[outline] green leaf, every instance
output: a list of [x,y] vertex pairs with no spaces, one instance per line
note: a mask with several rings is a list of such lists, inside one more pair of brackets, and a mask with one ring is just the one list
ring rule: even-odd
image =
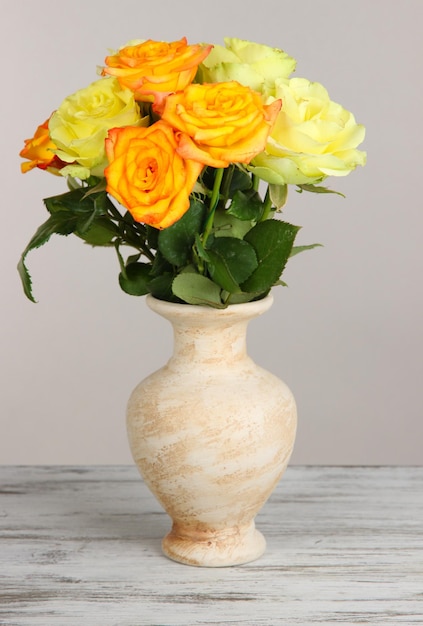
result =
[[253,188],[245,192],[240,190],[235,193],[230,206],[227,210],[228,214],[232,215],[240,220],[249,221],[258,221],[263,213],[263,203],[259,194]]
[[[135,263],[140,259],[141,255],[141,253],[136,253],[138,254],[131,255],[127,258],[126,265],[131,265],[129,264]],[[150,264],[150,268],[151,270],[151,266]]]
[[245,235],[253,226],[255,222],[250,222],[239,219],[227,213],[227,210],[217,210],[214,219],[214,226],[213,233],[216,238],[225,237],[234,237],[239,239],[243,239]]
[[146,294],[150,291],[148,284],[151,277],[150,276],[151,265],[143,263],[134,262],[126,265],[125,272],[126,276],[124,276],[122,272],[119,275],[119,283],[122,290],[130,295],[137,296],[141,296]]
[[93,220],[90,227],[81,231],[79,220],[75,234],[85,241],[87,243],[93,246],[106,246],[111,245],[115,237],[119,235],[119,230],[115,225],[115,224],[106,218],[100,218]]
[[158,251],[155,256],[154,260],[151,267],[151,275],[154,277],[158,277],[163,274],[169,273],[173,273],[173,268],[171,264],[164,258],[160,251]]
[[75,231],[77,221],[77,217],[70,212],[66,211],[58,211],[50,216],[47,221],[42,224],[31,239],[24,251],[18,264],[18,270],[22,283],[25,295],[32,301],[36,302],[32,293],[32,281],[26,266],[25,261],[27,254],[32,250],[38,248],[46,243],[50,238],[52,234],[68,235]]
[[327,193],[339,195],[345,198],[346,196],[340,192],[332,190],[328,188],[323,186],[319,186],[312,184],[301,184],[296,186],[299,188],[296,190],[298,193],[302,193],[304,191],[315,193]]
[[181,300],[189,304],[196,305],[204,305],[216,308],[225,308],[225,304],[221,302],[221,288],[208,278],[199,274],[189,273],[182,273],[173,280],[172,289],[173,293]]
[[241,286],[242,290],[248,292],[256,292],[260,293],[269,290],[276,282],[280,278],[291,252],[296,235],[299,229],[299,227],[277,220],[274,219],[261,222],[249,231],[244,239],[253,246],[256,252],[258,263],[258,267],[246,281]]
[[146,227],[146,240],[149,247],[151,249],[157,250],[158,248],[158,238],[161,231],[148,225]]
[[93,210],[82,215],[78,217],[77,228],[78,234],[82,235],[86,232],[90,230],[96,217],[95,211]]
[[43,199],[43,201],[48,211],[52,214],[64,210],[69,210],[75,213],[91,213],[94,209],[94,196],[86,196],[87,188],[82,188],[80,187],[63,194]]
[[[104,191],[94,192],[95,187],[79,187],[64,194],[48,198],[44,200],[44,204],[51,215],[64,211],[68,211],[71,214],[77,217],[77,221],[76,234],[92,245],[106,245],[112,241],[114,234],[118,234],[118,230],[116,226],[108,216],[108,210],[113,206],[108,196]],[[102,218],[100,222],[98,218]]]
[[158,246],[160,251],[166,260],[173,265],[179,267],[186,265],[192,259],[192,247],[195,241],[196,233],[201,232],[204,220],[206,208],[204,204],[197,200],[191,200],[190,207],[186,213],[176,222],[171,226],[161,231],[158,236]]
[[71,215],[77,220],[75,230],[75,234],[91,245],[109,245],[115,236],[119,234],[119,230],[114,222],[106,216],[111,205],[111,201],[104,191],[94,191],[97,187],[79,187],[61,195],[48,198],[44,200],[44,204],[51,215],[55,215],[64,211]]
[[275,207],[279,210],[286,204],[288,192],[288,185],[283,185],[269,184],[269,192],[272,203]]
[[236,167],[233,172],[231,181],[229,189],[229,197],[233,197],[237,191],[245,191],[252,188],[252,182],[251,175],[244,171]]
[[173,302],[177,301],[177,299],[174,295],[172,291],[172,283],[174,279],[174,274],[170,272],[166,272],[150,280],[149,285],[149,290],[152,295],[158,299]]
[[261,299],[268,294],[268,289],[266,292],[260,293],[254,293],[242,292],[238,294],[230,294],[225,303],[229,305],[236,304],[241,304],[255,300]]
[[[114,205],[106,192],[99,193],[93,198],[94,202],[95,210],[97,215],[106,215],[111,207],[115,209]],[[85,194],[84,198],[88,195]]]
[[241,290],[239,285],[249,277],[258,265],[256,254],[254,249],[248,242],[236,238],[222,237],[213,240],[211,246],[207,250],[210,260],[208,267],[212,279],[225,290],[231,293],[239,293]]
[[198,257],[203,260],[208,261],[210,260],[208,254],[205,249],[201,240],[201,237],[199,233],[196,233],[195,238],[195,244]]
[[306,245],[298,246],[293,246],[293,247],[291,251],[290,257],[292,257],[304,251],[310,250],[315,248],[318,247],[323,247],[322,244],[317,243],[315,244]]
[[37,303],[32,293],[32,280],[24,261],[26,256],[22,256],[18,263],[17,268],[19,275],[21,279],[23,289],[25,294],[32,302]]
[[115,235],[119,234],[118,228],[111,219],[106,216],[112,203],[104,191],[98,191],[94,192],[95,187],[79,187],[64,194],[44,199],[44,204],[51,215],[66,212],[77,220],[75,229],[75,234],[92,245],[109,245]]
[[240,293],[241,291],[239,285],[233,276],[224,258],[210,249],[209,254],[209,262],[207,265],[210,275],[214,282],[226,291],[230,293]]
[[103,178],[96,182],[91,186],[87,188],[83,188],[85,191],[84,197],[87,196],[101,192],[105,192],[106,191],[107,183],[107,179]]

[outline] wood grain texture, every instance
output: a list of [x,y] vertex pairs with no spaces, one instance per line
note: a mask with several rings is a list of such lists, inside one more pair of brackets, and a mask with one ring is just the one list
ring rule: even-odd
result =
[[368,624],[423,624],[423,468],[290,467],[257,519],[257,526],[267,538],[267,552],[259,561],[231,568],[205,569],[180,565],[161,555],[160,540],[169,528],[169,521],[132,467],[0,467],[0,624],[7,626],[142,626],[263,625]]

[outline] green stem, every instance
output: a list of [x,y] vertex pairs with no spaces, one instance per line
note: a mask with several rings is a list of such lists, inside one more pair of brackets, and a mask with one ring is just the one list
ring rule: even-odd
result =
[[221,191],[219,204],[221,208],[225,208],[229,195],[230,191],[230,187],[233,176],[234,170],[234,166],[233,164],[225,169],[221,186]]
[[[133,226],[129,225],[131,224],[126,224],[125,229],[125,235],[127,236],[129,245],[136,248],[138,250],[150,261],[154,261],[155,255],[151,251],[149,247],[145,243],[145,239],[146,235],[145,232],[140,233],[137,227],[137,223]],[[144,237],[144,240],[141,238]]]
[[118,224],[120,232],[120,238],[118,241],[118,245],[125,243],[138,250],[150,261],[154,260],[154,255],[145,243],[146,234],[145,227],[138,223],[131,224],[125,220],[121,214],[111,202],[108,209],[112,219],[116,221]]
[[257,176],[253,174],[252,178],[253,188],[256,191],[258,191],[260,180],[261,179]]
[[204,231],[202,238],[202,243],[205,248],[209,236],[212,230],[214,218],[215,211],[217,207],[219,201],[220,195],[220,188],[224,172],[224,168],[219,168],[216,172],[210,204],[209,212],[207,218]]
[[268,185],[266,192],[264,201],[263,206],[263,213],[259,221],[262,222],[268,219],[270,212],[272,208],[272,201],[270,197],[270,193]]
[[125,265],[122,255],[121,255],[119,250],[119,246],[121,242],[117,239],[114,243],[120,267],[121,273],[126,281],[127,277]]
[[216,173],[210,203],[210,213],[214,212],[217,206],[219,200],[220,194],[220,189],[222,181],[225,168],[220,168],[216,170]]

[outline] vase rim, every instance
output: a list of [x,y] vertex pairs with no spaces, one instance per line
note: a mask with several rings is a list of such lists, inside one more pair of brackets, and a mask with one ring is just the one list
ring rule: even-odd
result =
[[274,298],[271,293],[261,299],[248,302],[230,305],[224,309],[220,309],[204,305],[194,305],[186,303],[176,303],[158,299],[149,293],[146,297],[146,302],[150,309],[166,318],[166,314],[178,317],[187,315],[200,318],[231,317],[237,316],[244,317],[254,317],[260,315],[265,312],[272,306]]

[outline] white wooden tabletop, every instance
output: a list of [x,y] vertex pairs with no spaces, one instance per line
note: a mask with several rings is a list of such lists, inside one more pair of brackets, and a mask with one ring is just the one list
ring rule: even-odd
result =
[[410,626],[423,623],[423,467],[290,467],[257,519],[257,527],[266,535],[268,545],[266,554],[257,562],[229,568],[207,569],[181,565],[162,556],[159,542],[169,527],[169,521],[133,467],[20,467],[4,466],[0,470],[0,624],[7,626],[136,626],[265,625],[398,624]]

